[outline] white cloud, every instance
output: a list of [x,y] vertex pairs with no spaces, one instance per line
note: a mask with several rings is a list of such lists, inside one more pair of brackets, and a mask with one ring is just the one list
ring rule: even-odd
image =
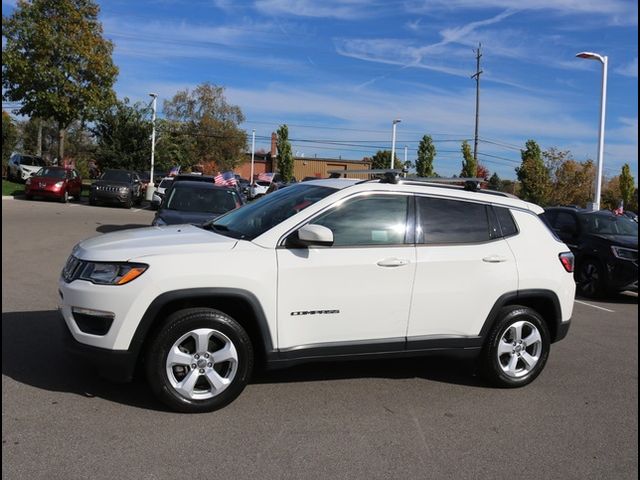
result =
[[372,16],[380,7],[385,5],[384,2],[380,3],[370,0],[326,0],[322,1],[310,0],[257,0],[254,7],[263,14],[275,16],[281,15],[323,18],[350,19],[366,18]]
[[619,67],[615,69],[615,72],[621,75],[636,78],[638,78],[638,57],[627,64]]

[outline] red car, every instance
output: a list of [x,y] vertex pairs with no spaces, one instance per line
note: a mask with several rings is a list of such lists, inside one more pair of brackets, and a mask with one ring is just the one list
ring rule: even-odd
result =
[[51,166],[53,167],[44,167],[27,179],[25,186],[25,195],[27,199],[31,199],[37,196],[56,199],[64,203],[68,201],[70,196],[79,201],[82,188],[82,180],[77,170],[68,168]]

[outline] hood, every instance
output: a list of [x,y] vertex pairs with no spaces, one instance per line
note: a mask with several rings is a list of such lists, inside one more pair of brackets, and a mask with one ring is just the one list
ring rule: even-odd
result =
[[207,212],[189,212],[164,209],[157,212],[157,218],[161,218],[167,225],[192,224],[200,224],[216,218],[222,214]]
[[38,183],[43,183],[48,186],[50,186],[54,185],[59,182],[64,182],[67,180],[63,178],[46,177],[42,176],[32,176],[31,178],[30,176],[31,182],[31,184],[34,185],[39,186]]
[[125,187],[129,187],[131,184],[128,182],[121,182],[105,180],[97,180],[97,181],[92,184],[92,185],[101,186],[106,186]]
[[21,164],[20,166],[24,172],[30,172],[28,173],[35,172],[36,172],[42,168],[44,168],[42,166],[38,166],[28,165]]
[[151,255],[202,252],[210,252],[214,250],[231,250],[238,241],[191,225],[178,225],[176,226],[153,227],[124,230],[94,237],[81,242],[73,249],[73,254],[80,259],[98,261],[126,261]]
[[592,238],[593,237],[597,239],[603,240],[616,246],[620,246],[629,248],[638,249],[638,236],[626,235],[602,234],[592,234]]

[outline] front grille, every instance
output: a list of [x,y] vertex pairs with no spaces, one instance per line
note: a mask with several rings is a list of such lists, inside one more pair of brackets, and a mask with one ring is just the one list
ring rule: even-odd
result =
[[67,284],[79,277],[86,263],[72,255],[68,259],[62,271],[61,275],[63,279]]
[[121,188],[125,191],[126,187],[105,186],[104,186],[96,186],[96,190],[104,192],[116,193],[120,192]]

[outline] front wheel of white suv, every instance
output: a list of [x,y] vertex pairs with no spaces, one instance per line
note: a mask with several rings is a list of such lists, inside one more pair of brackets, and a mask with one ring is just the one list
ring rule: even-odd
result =
[[523,386],[532,382],[542,371],[548,358],[550,347],[550,337],[548,329],[544,321],[536,311],[528,307],[522,306],[511,306],[501,309],[498,318],[490,332],[482,354],[482,374],[490,382],[498,386],[511,388]]
[[240,324],[223,312],[206,308],[192,308],[179,311],[169,316],[163,327],[156,335],[149,346],[146,357],[146,372],[151,388],[161,401],[174,410],[187,413],[197,413],[214,411],[227,405],[239,395],[249,381],[253,367],[253,351],[250,338]]

